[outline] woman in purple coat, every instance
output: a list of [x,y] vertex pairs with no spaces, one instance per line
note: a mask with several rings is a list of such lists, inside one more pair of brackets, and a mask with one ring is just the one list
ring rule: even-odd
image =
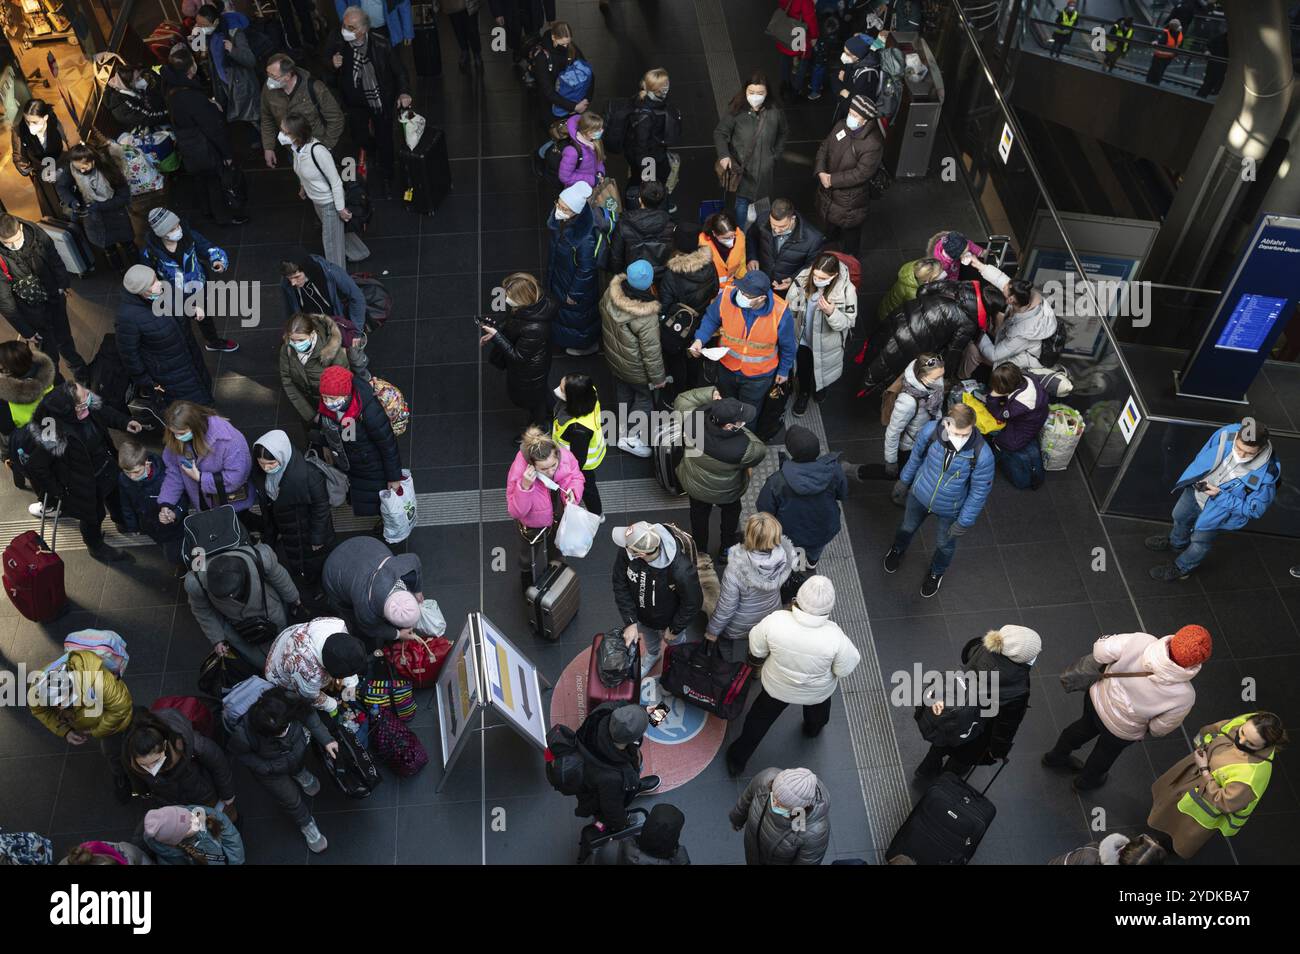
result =
[[261,519],[249,510],[256,501],[256,492],[249,478],[252,466],[250,447],[245,437],[227,420],[217,415],[215,410],[187,401],[175,401],[163,413],[166,428],[164,458],[166,474],[159,497],[159,521],[167,525],[176,519],[174,505],[179,502],[183,493],[189,502],[191,511],[207,510],[227,503],[234,508],[241,522],[251,531],[261,531]]

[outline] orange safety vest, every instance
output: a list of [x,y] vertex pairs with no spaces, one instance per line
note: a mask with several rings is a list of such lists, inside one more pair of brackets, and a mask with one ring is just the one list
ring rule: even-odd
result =
[[704,232],[699,232],[699,244],[707,246],[710,250],[721,288],[725,290],[729,289],[735,280],[743,277],[747,272],[746,246],[744,232],[738,228],[735,231],[736,239],[725,261],[719,253],[719,246]]
[[1183,34],[1180,32],[1175,39],[1173,34],[1167,28],[1163,32],[1162,43],[1158,45],[1153,52],[1153,56],[1163,59],[1169,59],[1175,56],[1175,50],[1180,47],[1183,41]]
[[785,302],[774,294],[771,314],[758,317],[747,331],[741,307],[736,305],[730,292],[724,292],[719,305],[721,321],[719,333],[720,344],[728,348],[728,354],[721,359],[721,364],[730,370],[748,376],[763,376],[774,372],[779,364],[778,329],[786,308]]

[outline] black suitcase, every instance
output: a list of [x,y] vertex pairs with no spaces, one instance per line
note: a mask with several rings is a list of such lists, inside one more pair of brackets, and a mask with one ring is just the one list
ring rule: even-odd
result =
[[408,207],[421,214],[432,215],[451,189],[451,177],[447,145],[444,130],[429,124],[413,150],[403,144],[398,150],[398,158],[404,171],[405,185],[408,190]]
[[440,77],[442,72],[441,55],[439,44],[439,35],[435,20],[426,25],[416,26],[413,31],[413,54],[417,76],[426,77]]
[[660,406],[660,389],[654,392],[654,400],[650,441],[653,451],[651,457],[654,478],[661,488],[671,494],[679,496],[685,493],[677,477],[676,470],[684,456],[685,447],[681,419],[678,415],[666,413],[670,408]]
[[1005,765],[1005,759],[981,792],[968,785],[969,773],[962,779],[946,771],[927,789],[889,844],[886,860],[903,854],[919,865],[964,865],[970,861],[996,815],[996,808],[985,795]]

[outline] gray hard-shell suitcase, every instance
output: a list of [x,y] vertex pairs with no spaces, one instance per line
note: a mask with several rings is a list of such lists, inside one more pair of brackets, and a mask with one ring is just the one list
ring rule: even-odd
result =
[[538,530],[531,540],[531,570],[533,583],[525,590],[525,601],[531,624],[538,634],[549,640],[556,640],[577,614],[580,601],[580,587],[579,578],[572,568],[559,560],[547,561],[547,536],[549,528]]

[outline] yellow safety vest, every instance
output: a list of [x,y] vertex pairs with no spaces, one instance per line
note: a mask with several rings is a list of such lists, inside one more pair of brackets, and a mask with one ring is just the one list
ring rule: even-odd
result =
[[53,384],[42,393],[38,399],[30,403],[22,404],[8,401],[12,420],[16,428],[20,428],[25,426],[29,423],[40,400],[53,389]]
[[1122,47],[1121,52],[1125,54],[1128,52],[1130,42],[1134,33],[1134,29],[1130,27],[1126,30],[1116,24],[1112,29],[1112,33],[1107,43],[1107,52],[1111,53],[1115,52],[1117,46],[1116,39],[1122,41]]
[[1058,35],[1067,35],[1071,32],[1077,21],[1079,14],[1077,8],[1071,12],[1067,8],[1058,12],[1058,27],[1063,28],[1053,31]]
[[607,447],[601,425],[601,409],[598,401],[593,410],[588,414],[581,417],[569,417],[562,420],[558,417],[553,420],[553,438],[557,444],[566,449],[570,449],[570,441],[564,436],[571,424],[579,424],[591,430],[593,435],[589,443],[586,459],[582,466],[583,471],[591,471],[596,469],[604,459]]
[[[1254,795],[1254,800],[1239,812],[1220,812],[1203,796],[1198,785],[1185,793],[1178,803],[1178,810],[1207,829],[1220,831],[1225,837],[1232,837],[1242,828],[1264,793],[1271,778],[1273,752],[1266,760],[1255,763],[1236,762],[1211,771],[1212,776],[1221,788],[1233,782],[1240,782],[1250,787]],[[1241,726],[1257,713],[1248,713],[1230,721],[1222,727],[1219,734],[1226,735],[1232,730]],[[1208,733],[1199,740],[1201,746],[1208,746],[1216,737]]]

